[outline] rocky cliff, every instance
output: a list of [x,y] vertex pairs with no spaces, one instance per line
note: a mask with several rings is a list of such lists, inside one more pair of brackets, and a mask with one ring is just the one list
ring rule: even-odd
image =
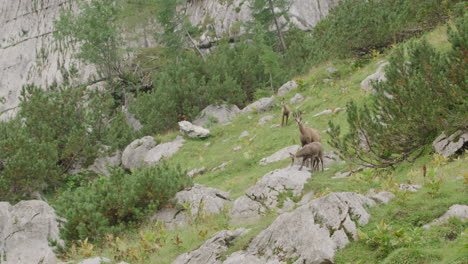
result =
[[[7,118],[15,113],[21,88],[25,83],[33,83],[44,86],[56,81],[60,83],[72,63],[78,68],[81,81],[86,81],[93,72],[93,68],[79,63],[71,59],[72,49],[64,47],[54,41],[53,36],[54,28],[53,21],[58,17],[60,8],[72,6],[75,0],[47,0],[13,1],[2,0],[0,6],[0,120]],[[245,0],[222,1],[218,0],[191,0],[183,8],[192,23],[200,26],[205,30],[200,39],[200,44],[208,44],[222,36],[224,32],[228,32],[232,35],[242,33],[242,28],[238,26],[242,22],[250,19],[249,3]],[[303,30],[308,30],[317,24],[319,20],[328,14],[328,10],[337,4],[339,0],[292,0],[289,10],[291,21]]]

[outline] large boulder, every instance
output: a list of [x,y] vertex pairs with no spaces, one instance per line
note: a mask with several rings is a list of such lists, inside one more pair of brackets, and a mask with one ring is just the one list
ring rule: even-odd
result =
[[370,216],[366,210],[367,207],[375,205],[375,202],[364,196],[354,193],[333,193],[328,195],[314,200],[298,208],[291,212],[282,214],[266,229],[254,238],[247,248],[247,253],[258,258],[260,257],[265,260],[261,262],[252,261],[251,263],[280,263],[279,260],[290,260],[294,259],[296,263],[312,264],[313,263],[333,263],[335,254],[337,250],[344,247],[352,240],[357,239],[357,225],[364,225],[368,223]]
[[230,230],[223,230],[216,233],[213,237],[209,239],[203,244],[198,248],[190,252],[181,255],[171,264],[221,264],[222,262],[220,259],[222,253],[228,250],[233,241],[237,238],[243,235],[249,231],[248,229],[240,228],[232,231]]
[[198,118],[193,121],[193,124],[199,126],[203,126],[208,123],[210,119],[214,119],[220,124],[224,124],[230,122],[236,115],[240,113],[240,109],[235,105],[220,104],[220,105],[213,104],[208,106],[204,109],[203,109]]
[[55,241],[58,245],[63,245],[63,241],[59,238],[59,227],[58,218],[53,208],[49,206],[46,202],[38,200],[30,200],[28,201],[22,201],[13,206],[6,202],[0,202],[0,262],[3,264],[36,264],[40,263],[45,264],[56,264],[57,260],[54,252],[54,248],[49,245],[49,241]]
[[468,132],[461,131],[457,131],[448,137],[447,137],[444,132],[438,137],[434,141],[432,145],[435,152],[447,158],[453,155],[466,147],[468,142]]
[[298,86],[297,82],[293,80],[291,81],[289,81],[281,86],[278,90],[278,96],[283,96],[289,92],[290,91],[297,88]]
[[165,143],[158,145],[147,152],[147,153],[144,158],[144,161],[145,165],[150,166],[157,164],[164,158],[168,158],[175,154],[178,150],[182,147],[185,140],[182,136],[177,136],[173,141]]
[[295,154],[301,147],[298,145],[293,145],[288,147],[287,147],[280,150],[274,153],[268,157],[264,158],[260,160],[260,165],[267,165],[267,164],[279,161],[290,158],[290,153],[291,153]]
[[122,154],[122,164],[125,168],[129,169],[133,169],[142,166],[145,157],[148,152],[157,145],[157,144],[153,137],[149,136],[146,136],[142,138],[135,140],[125,148]]
[[274,96],[270,97],[266,97],[262,98],[255,102],[246,106],[247,107],[243,108],[241,112],[243,113],[247,113],[257,111],[255,112],[261,113],[270,110],[274,105]]
[[372,83],[376,81],[386,81],[385,72],[384,68],[389,64],[388,62],[384,62],[383,64],[382,62],[376,71],[376,72],[370,75],[364,79],[361,83],[361,89],[372,92],[372,93],[376,93],[375,89],[372,87]]
[[180,132],[181,132],[185,135],[191,138],[205,138],[211,135],[209,130],[199,126],[193,124],[187,121],[182,121],[177,124],[179,124]]

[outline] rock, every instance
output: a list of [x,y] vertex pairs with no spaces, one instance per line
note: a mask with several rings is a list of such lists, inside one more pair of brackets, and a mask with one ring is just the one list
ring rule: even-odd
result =
[[433,225],[437,225],[442,223],[446,221],[450,218],[453,217],[458,218],[463,221],[467,221],[468,219],[468,205],[453,204],[445,214],[438,218],[433,221],[432,223],[424,225],[423,228],[426,229]]
[[235,146],[237,147],[233,148],[233,151],[238,151],[242,149],[242,146]]
[[153,137],[149,136],[146,136],[142,138],[135,140],[125,148],[122,154],[122,164],[124,168],[131,169],[137,168],[141,166],[147,153],[153,148],[157,145],[157,144]]
[[277,207],[279,200],[279,194],[290,191],[292,196],[301,196],[304,185],[311,176],[310,172],[304,171],[300,171],[293,167],[290,168],[278,169],[268,173],[261,178],[257,183],[245,192],[246,196],[255,201],[259,202],[263,205],[269,208],[273,208]]
[[444,132],[438,137],[434,141],[432,145],[435,152],[447,158],[453,155],[463,149],[466,148],[468,140],[468,132],[464,132],[459,130],[451,135],[452,136],[447,137]]
[[297,82],[293,80],[291,81],[289,81],[281,86],[278,90],[278,96],[283,96],[289,92],[290,91],[297,88],[298,86]]
[[94,257],[96,258],[91,258],[80,261],[78,264],[98,264],[111,263],[111,260],[107,258],[101,257]]
[[337,164],[344,163],[344,162],[335,151],[325,151],[324,154],[324,158],[323,163],[324,161],[324,167],[329,167],[335,164]]
[[421,188],[423,187],[420,185],[401,184],[399,186],[399,189],[405,191],[416,192]]
[[279,161],[290,158],[290,154],[288,153],[292,153],[295,154],[300,148],[300,146],[298,145],[294,145],[282,149],[276,152],[268,157],[264,158],[261,160],[260,161],[260,165],[267,165],[267,164]]
[[258,124],[259,125],[263,125],[268,122],[274,119],[275,116],[273,115],[269,115],[265,116],[259,119]]
[[333,179],[337,179],[349,177],[351,174],[352,176],[352,172],[350,171],[346,172],[338,172],[331,178]]
[[208,142],[204,144],[205,147],[209,147],[211,144],[211,142]]
[[220,264],[222,263],[220,259],[222,253],[228,250],[233,241],[237,238],[247,233],[250,230],[242,228],[240,228],[233,231],[229,230],[223,230],[216,233],[213,237],[209,239],[203,244],[198,248],[190,252],[181,255],[171,264]]
[[239,139],[241,139],[245,137],[247,137],[251,134],[247,131],[243,131],[239,137]]
[[333,81],[332,79],[326,78],[327,79],[322,79],[322,82],[325,83],[329,83]]
[[233,120],[236,115],[240,113],[240,109],[235,105],[219,104],[221,105],[212,104],[203,109],[197,119],[193,121],[193,124],[199,126],[203,126],[208,123],[210,119],[215,119],[220,124],[224,124],[229,122]]
[[276,128],[281,127],[280,124],[273,124],[269,127],[272,128]]
[[206,167],[203,167],[199,168],[193,169],[186,174],[191,178],[195,177],[196,176],[204,173],[204,171],[205,173],[207,169]]
[[361,89],[366,90],[364,91],[369,91],[375,94],[377,92],[376,91],[372,86],[372,82],[379,81],[386,81],[385,72],[384,70],[385,66],[389,64],[388,62],[382,62],[374,74],[372,74],[365,78],[361,83]]
[[210,214],[217,214],[221,213],[224,209],[226,205],[231,203],[229,193],[225,192],[198,184],[194,184],[193,186],[182,191],[176,194],[175,198],[179,204],[189,203],[190,205],[192,215],[197,215],[201,209],[203,211],[200,213]]
[[150,221],[155,222],[159,221],[163,223],[166,228],[172,230],[182,227],[188,224],[190,220],[190,217],[185,209],[169,208],[162,208],[153,215],[150,219]]
[[[108,177],[110,174],[108,167],[117,167],[121,165],[122,159],[122,152],[120,151],[116,151],[111,156],[96,158],[94,162],[88,169],[100,175],[103,175]],[[107,150],[110,147],[106,147]]]
[[211,170],[211,172],[217,171],[218,170],[222,170],[229,165],[229,162],[225,162],[216,167]]
[[395,195],[389,192],[384,192],[386,191],[370,196],[370,198],[377,202],[385,204],[389,203],[395,196]]
[[157,146],[148,151],[144,158],[144,162],[146,166],[151,166],[157,164],[164,158],[168,158],[175,154],[178,150],[182,147],[185,140],[182,136],[177,136],[173,141],[157,145]]
[[279,216],[270,226],[255,237],[249,245],[246,251],[251,255],[256,256],[262,256],[266,261],[260,263],[267,263],[267,261],[276,261],[279,259],[294,259],[296,263],[334,263],[334,256],[337,250],[344,247],[349,241],[357,238],[357,228],[356,224],[363,225],[367,224],[370,217],[365,207],[376,205],[372,200],[356,193],[333,193],[326,196],[313,200],[289,213],[285,213]]
[[247,113],[255,111],[259,113],[261,113],[270,110],[274,105],[274,96],[270,97],[266,97],[262,98],[255,102],[249,105],[242,109],[241,113]]
[[326,114],[336,113],[340,112],[344,110],[346,110],[346,108],[338,107],[337,108],[331,109],[327,109],[314,115],[313,117],[315,117]]
[[240,197],[234,201],[233,206],[229,213],[231,217],[231,221],[236,224],[242,223],[243,224],[255,221],[260,219],[261,215],[262,215],[266,212],[266,208],[259,202],[253,200],[244,195]]
[[65,245],[59,236],[59,219],[55,213],[54,209],[45,202],[38,200],[30,200],[28,201],[22,201],[13,206],[6,202],[0,202],[0,259],[2,264],[35,264],[39,263],[50,264],[58,263],[57,262],[53,247],[49,246],[49,241],[55,241],[59,245]]
[[135,118],[134,114],[130,113],[127,107],[128,106],[122,106],[122,112],[124,113],[126,120],[127,124],[131,127],[136,131],[140,131],[143,127],[143,126],[139,120]]
[[[224,264],[263,264],[267,263],[266,261],[257,257],[252,255],[245,251],[237,251],[230,255],[223,263]],[[279,263],[281,262],[271,262],[271,261],[267,264]]]
[[177,124],[179,124],[180,132],[191,138],[205,138],[209,136],[210,136],[210,131],[207,129],[203,128],[199,126],[194,125],[187,121],[182,121]]
[[314,194],[315,193],[311,192],[309,193],[308,193],[303,196],[301,200],[298,204],[299,205],[303,205],[308,203],[314,198]]
[[330,73],[334,73],[338,71],[338,69],[332,67],[328,67],[330,68],[327,68],[327,72]]
[[304,101],[305,99],[301,94],[297,93],[290,99],[290,104],[294,104]]

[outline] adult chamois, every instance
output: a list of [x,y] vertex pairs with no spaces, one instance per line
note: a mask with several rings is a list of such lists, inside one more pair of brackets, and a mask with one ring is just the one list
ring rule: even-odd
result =
[[304,145],[314,142],[321,142],[321,137],[320,133],[316,130],[315,129],[304,126],[303,122],[302,121],[302,115],[303,113],[304,112],[300,111],[296,113],[293,113],[293,117],[294,117],[299,129],[300,133],[300,140],[303,148]]

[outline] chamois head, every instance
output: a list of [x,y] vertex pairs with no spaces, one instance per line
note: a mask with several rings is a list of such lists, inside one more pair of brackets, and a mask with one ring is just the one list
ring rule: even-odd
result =
[[302,124],[302,116],[303,112],[302,111],[298,111],[298,112],[293,113],[293,117],[294,117],[298,125],[301,124]]

